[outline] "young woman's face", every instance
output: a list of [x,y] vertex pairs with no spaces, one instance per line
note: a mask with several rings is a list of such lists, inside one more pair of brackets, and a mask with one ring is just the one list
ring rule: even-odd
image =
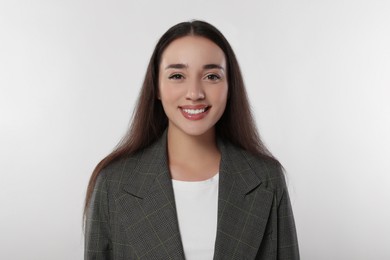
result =
[[228,91],[228,87],[225,55],[221,49],[214,43],[206,38],[195,36],[185,36],[170,43],[163,53],[159,69],[159,97],[162,103],[165,113],[168,117],[170,130],[179,130],[186,134],[199,136],[214,130],[215,125],[222,115],[226,106]]

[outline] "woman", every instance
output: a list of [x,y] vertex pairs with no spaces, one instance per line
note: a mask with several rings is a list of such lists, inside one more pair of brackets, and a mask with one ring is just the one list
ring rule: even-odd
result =
[[178,24],[169,29],[158,42],[150,61],[129,132],[115,150],[98,164],[91,177],[86,198],[86,259],[299,259],[297,240],[293,216],[281,165],[268,151],[259,138],[249,106],[239,65],[228,42],[216,28],[206,22],[193,21]]

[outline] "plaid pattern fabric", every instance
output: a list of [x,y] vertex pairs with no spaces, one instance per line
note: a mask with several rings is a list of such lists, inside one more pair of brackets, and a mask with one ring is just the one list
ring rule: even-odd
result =
[[[85,260],[127,259],[185,259],[178,226],[173,190],[167,163],[166,146],[166,132],[160,140],[146,149],[132,156],[113,163],[104,169],[99,175],[87,213],[85,243]],[[214,259],[256,259],[260,260],[283,259],[294,260],[299,258],[298,246],[294,220],[283,173],[279,166],[255,157],[229,143],[218,139],[218,144],[222,157],[220,168],[217,235],[215,245]]]

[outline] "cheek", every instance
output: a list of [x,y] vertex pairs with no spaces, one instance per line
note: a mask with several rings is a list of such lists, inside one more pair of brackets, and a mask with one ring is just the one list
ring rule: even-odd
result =
[[222,104],[226,104],[228,95],[228,88],[229,87],[225,86],[224,87],[215,92],[214,95],[216,99],[216,101],[218,101],[222,106]]
[[179,97],[180,96],[177,90],[175,90],[174,86],[172,86],[165,84],[161,84],[159,88],[159,96],[162,103],[165,108],[172,106],[176,106],[178,104],[176,104]]
[[161,83],[163,84],[160,83],[159,86],[158,91],[159,89],[159,95],[162,100],[164,100],[169,99],[172,95],[172,91],[170,87],[165,84]]

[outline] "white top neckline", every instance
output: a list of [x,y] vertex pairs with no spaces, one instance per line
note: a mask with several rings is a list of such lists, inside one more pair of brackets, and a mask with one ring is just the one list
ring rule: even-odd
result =
[[219,177],[219,173],[216,173],[215,175],[208,179],[200,181],[185,181],[172,179],[172,183],[175,189],[186,190],[192,190],[196,189],[196,190],[204,188],[208,188],[210,186],[214,184],[218,181]]

